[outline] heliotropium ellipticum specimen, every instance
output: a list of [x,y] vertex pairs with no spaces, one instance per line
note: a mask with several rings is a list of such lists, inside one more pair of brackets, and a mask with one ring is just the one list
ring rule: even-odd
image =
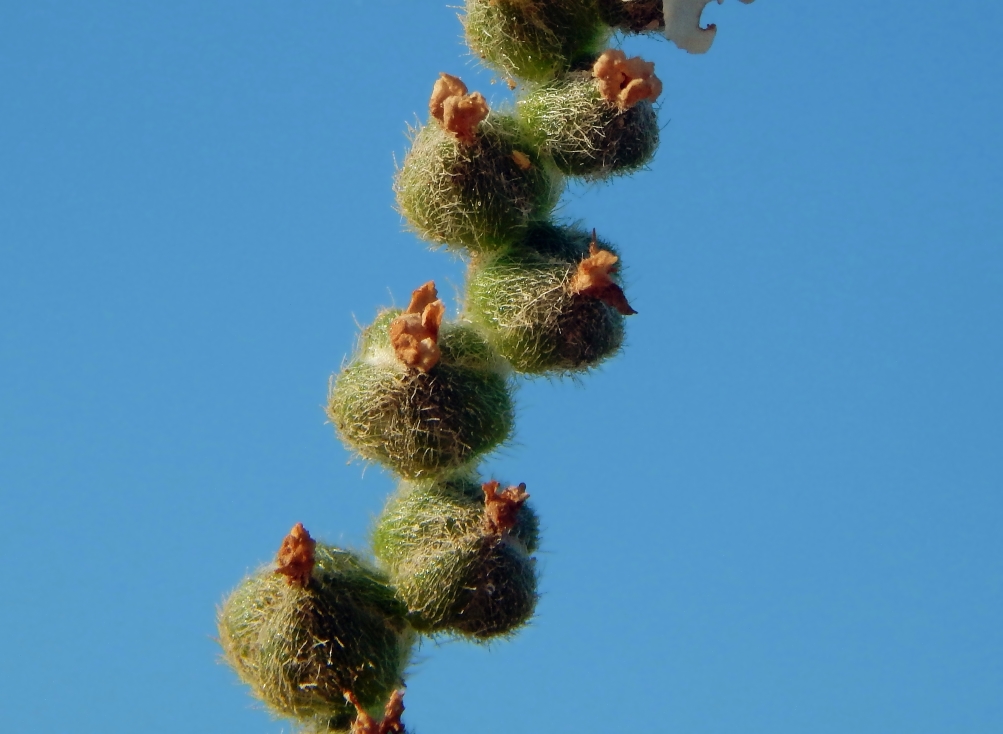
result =
[[[717,29],[702,26],[701,13],[710,0],[466,0],[462,21],[471,50],[517,92],[513,106],[496,109],[457,77],[442,72],[433,85],[427,123],[411,131],[411,145],[393,180],[398,209],[416,235],[470,260],[461,317],[450,321],[432,281],[415,290],[406,309],[384,309],[361,334],[354,355],[330,382],[327,414],[349,451],[396,474],[401,482],[374,525],[371,539],[377,567],[351,552],[316,543],[300,524],[285,538],[275,563],[247,577],[218,610],[219,636],[226,660],[274,714],[291,718],[303,734],[403,734],[403,682],[413,640],[419,634],[489,641],[512,635],[532,619],[538,597],[539,522],[525,487],[480,479],[478,461],[512,437],[514,375],[579,376],[620,352],[627,317],[635,313],[621,279],[621,252],[589,230],[555,222],[555,209],[568,177],[597,181],[637,171],[652,162],[660,138],[655,106],[663,87],[651,63],[604,46],[612,35],[660,32],[689,53],[705,53]],[[554,416],[555,430],[571,429]]]

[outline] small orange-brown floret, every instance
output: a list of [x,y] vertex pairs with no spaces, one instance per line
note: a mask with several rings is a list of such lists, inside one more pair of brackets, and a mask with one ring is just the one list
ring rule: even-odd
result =
[[527,155],[521,151],[514,150],[511,156],[516,165],[522,170],[529,170],[532,166],[532,162],[528,155]]
[[594,230],[589,249],[590,255],[580,262],[577,271],[570,281],[569,289],[572,294],[597,299],[624,315],[632,315],[637,313],[629,304],[621,287],[609,277],[617,270],[618,257],[611,252],[598,248]]
[[315,551],[316,543],[301,523],[297,523],[283,541],[276,559],[277,567],[275,572],[286,576],[288,584],[306,588],[310,580],[315,561]]
[[430,114],[445,131],[463,143],[469,144],[475,142],[475,134],[478,126],[488,115],[489,109],[485,99],[478,91],[469,95],[466,85],[457,77],[442,72],[434,86],[429,105]]
[[654,73],[654,64],[637,57],[627,58],[622,50],[608,49],[598,58],[593,67],[593,75],[597,81],[600,94],[608,101],[615,104],[623,111],[645,100],[655,100],[662,92],[662,83]]
[[429,281],[412,293],[411,301],[407,310],[391,322],[389,329],[390,340],[398,359],[407,366],[426,373],[439,362],[440,355],[438,340],[439,331],[446,307],[437,297],[437,292],[433,281]]
[[394,691],[385,707],[383,720],[378,724],[361,705],[352,691],[344,691],[344,697],[357,709],[357,717],[352,726],[350,734],[404,734],[405,730],[401,720],[404,709],[402,690]]
[[485,496],[484,528],[488,533],[501,535],[512,529],[516,524],[518,512],[529,496],[525,491],[526,487],[524,483],[517,486],[512,486],[501,492],[497,491],[500,486],[498,481],[493,480],[481,485]]

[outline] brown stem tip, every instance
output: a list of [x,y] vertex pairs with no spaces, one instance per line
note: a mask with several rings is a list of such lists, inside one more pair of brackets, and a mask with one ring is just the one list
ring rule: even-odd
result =
[[610,49],[603,52],[593,66],[593,75],[597,81],[600,94],[608,101],[615,104],[622,110],[626,110],[645,100],[655,100],[662,92],[662,83],[654,73],[654,64],[637,57],[627,58],[623,51]]
[[441,355],[438,343],[439,331],[446,307],[437,297],[434,281],[429,281],[412,293],[411,301],[406,311],[392,321],[389,328],[390,340],[398,359],[408,367],[427,372],[438,363]]
[[466,85],[457,77],[442,72],[434,86],[429,105],[430,114],[444,130],[462,143],[470,144],[474,142],[477,126],[488,116],[489,108],[484,98],[478,91],[469,95]]
[[512,529],[516,524],[518,512],[529,496],[525,491],[526,487],[525,483],[510,487],[500,493],[496,490],[501,486],[498,481],[492,480],[482,485],[482,489],[485,495],[484,527],[487,533],[501,535]]
[[344,691],[344,697],[357,709],[357,717],[350,730],[350,734],[404,734],[405,730],[401,721],[401,717],[405,708],[403,704],[403,691],[398,690],[393,692],[385,708],[383,720],[378,724],[361,705],[352,691]]
[[624,315],[632,315],[637,313],[630,305],[621,287],[609,277],[617,270],[618,257],[611,252],[598,247],[594,229],[593,236],[589,246],[590,255],[581,261],[569,285],[569,289],[572,294],[597,299]]
[[315,561],[315,551],[316,543],[301,523],[297,523],[284,539],[276,559],[277,567],[275,572],[286,576],[289,584],[305,588],[309,583]]

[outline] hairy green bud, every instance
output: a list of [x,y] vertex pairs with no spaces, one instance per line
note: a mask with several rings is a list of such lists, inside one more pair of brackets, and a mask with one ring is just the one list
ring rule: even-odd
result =
[[534,89],[518,102],[517,110],[523,128],[539,147],[551,155],[559,170],[568,175],[597,180],[616,174],[629,173],[643,167],[652,159],[659,142],[658,117],[650,100],[643,100],[626,109],[603,96],[591,70],[572,72],[555,81]]
[[[593,241],[589,234],[578,228],[541,224],[533,227],[520,245],[501,253],[477,259],[469,269],[465,316],[482,327],[493,345],[512,365],[516,371],[531,374],[570,373],[587,369],[616,354],[621,347],[624,335],[624,314],[632,312],[620,290],[621,301],[613,301],[603,292],[581,288],[581,270],[594,262],[591,252],[605,252],[616,263],[615,250],[605,242]],[[614,269],[610,269],[607,287],[619,290],[619,279]]]
[[[406,610],[383,574],[371,568],[347,551],[324,545],[311,546],[309,564],[292,572],[280,565],[278,569],[266,567],[245,579],[223,604],[218,613],[219,639],[226,661],[264,704],[277,715],[295,718],[311,732],[346,731],[356,718],[356,708],[346,698],[346,692],[367,709],[379,711],[401,685],[415,635],[406,621]],[[299,525],[285,543],[299,530],[312,542]]]
[[536,82],[546,81],[571,68],[577,60],[601,48],[609,34],[609,29],[601,18],[595,0],[467,0],[464,22],[468,43],[473,51],[489,64],[513,76]]
[[408,605],[410,622],[417,630],[429,633],[452,633],[483,640],[512,632],[531,618],[537,600],[535,562],[529,555],[537,549],[539,538],[538,519],[525,503],[524,484],[499,493],[497,481],[482,486],[475,478],[468,476],[442,481],[403,482],[377,522],[372,538],[375,555],[390,571],[400,598]]
[[470,143],[459,140],[433,121],[414,132],[411,148],[397,173],[394,186],[400,211],[416,234],[434,243],[480,251],[496,249],[517,239],[531,221],[547,218],[563,191],[563,177],[524,135],[514,117],[492,113],[480,123]]
[[439,361],[426,372],[406,365],[398,356],[391,341],[391,328],[402,312],[398,310],[386,310],[362,334],[357,352],[351,363],[332,380],[327,413],[342,440],[361,457],[384,464],[406,478],[433,477],[456,470],[510,438],[515,415],[507,366],[475,327],[464,323],[444,323],[438,334]]

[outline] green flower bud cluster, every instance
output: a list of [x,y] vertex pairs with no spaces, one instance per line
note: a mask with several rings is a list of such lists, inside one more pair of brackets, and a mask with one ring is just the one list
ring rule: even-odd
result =
[[612,31],[603,21],[598,4],[592,0],[467,0],[464,21],[467,39],[472,50],[486,62],[515,77],[534,82],[548,82],[569,69],[575,61],[602,48]]
[[[547,218],[557,203],[564,186],[563,178],[550,160],[535,152],[533,145],[515,117],[492,114],[482,122],[472,145],[460,142],[433,122],[415,131],[405,165],[399,172],[395,184],[399,207],[417,233],[433,243],[477,251],[489,251],[503,247],[524,232],[530,222]],[[518,165],[523,155],[529,164]]]
[[448,632],[485,640],[511,631],[530,619],[536,603],[536,574],[531,554],[538,548],[538,518],[529,506],[520,502],[516,507],[512,526],[499,534],[485,520],[485,496],[481,482],[469,475],[436,481],[403,482],[379,519],[373,533],[373,547],[377,558],[391,573],[399,595],[410,611],[409,621],[416,630],[426,633]]
[[511,109],[493,110],[457,78],[444,73],[434,86],[428,122],[412,132],[411,147],[393,182],[399,209],[412,230],[434,245],[451,248],[470,259],[466,291],[460,317],[450,321],[431,281],[415,290],[408,308],[383,310],[361,334],[353,358],[331,381],[327,413],[338,435],[356,455],[394,472],[401,481],[371,531],[373,562],[342,549],[316,543],[299,524],[284,541],[275,563],[247,577],[218,610],[219,637],[226,661],[273,713],[293,719],[304,731],[403,734],[401,689],[412,646],[419,635],[449,635],[482,642],[511,635],[532,618],[538,597],[534,554],[539,546],[539,522],[523,485],[506,487],[477,475],[479,459],[511,438],[514,420],[513,375],[575,375],[598,365],[621,349],[626,316],[635,313],[624,294],[617,249],[588,230],[555,221],[553,213],[568,176],[594,181],[634,171],[649,163],[659,143],[655,101],[662,89],[651,64],[602,47],[613,33],[644,32],[664,28],[662,0],[466,0],[465,31],[472,50],[521,89]]
[[382,709],[402,685],[415,634],[406,620],[406,610],[385,575],[348,551],[315,543],[298,524],[284,542],[277,569],[264,568],[246,578],[221,606],[218,617],[219,639],[226,661],[274,714],[295,719],[306,732],[347,731],[364,711]]
[[508,367],[478,330],[466,323],[443,323],[437,343],[441,353],[438,363],[427,372],[407,366],[399,360],[389,340],[389,325],[402,313],[398,310],[386,310],[364,331],[355,357],[332,381],[327,414],[343,440],[362,458],[381,463],[406,478],[435,476],[461,468],[511,437],[514,415]]
[[[466,315],[488,335],[492,344],[518,372],[536,375],[577,372],[598,363],[619,351],[624,335],[624,315],[598,299],[574,294],[568,286],[576,275],[580,263],[588,257],[592,240],[590,234],[578,228],[537,222],[519,244],[503,251],[480,257],[470,269],[466,297]],[[596,241],[604,250],[616,253],[610,244]],[[619,282],[614,272],[613,281]]]
[[625,110],[603,97],[595,81],[591,69],[596,57],[590,57],[589,69],[569,72],[550,82],[538,85],[518,102],[519,120],[528,136],[551,155],[556,167],[564,174],[595,180],[639,170],[651,160],[659,143],[659,129],[656,112],[651,100],[644,100]]

